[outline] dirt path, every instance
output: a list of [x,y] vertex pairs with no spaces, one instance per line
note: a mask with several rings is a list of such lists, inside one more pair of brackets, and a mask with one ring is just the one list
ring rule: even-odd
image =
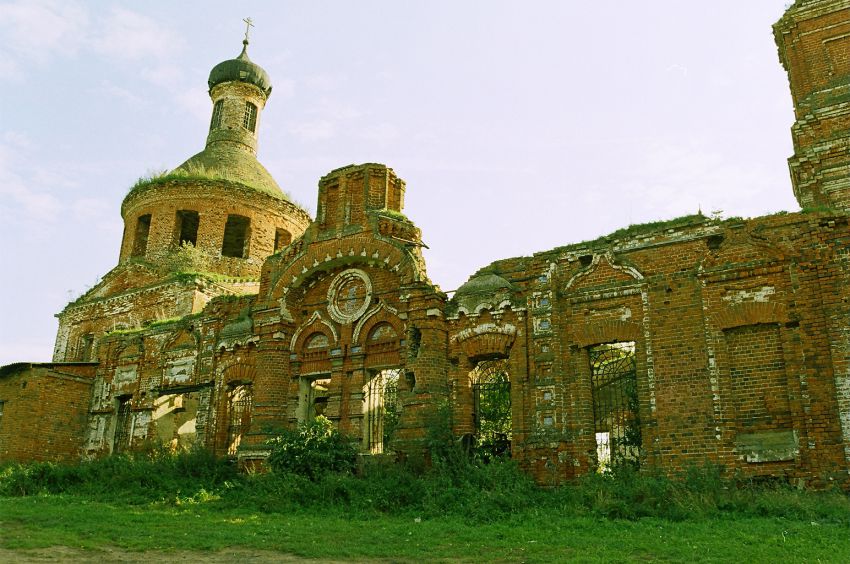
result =
[[145,564],[183,562],[258,564],[275,563],[341,563],[344,561],[324,560],[311,560],[284,553],[241,549],[228,549],[216,552],[188,551],[149,551],[134,552],[119,548],[105,548],[97,550],[86,550],[61,546],[27,550],[10,550],[0,548],[0,562],[19,563],[68,562],[81,563],[97,563],[112,562]]

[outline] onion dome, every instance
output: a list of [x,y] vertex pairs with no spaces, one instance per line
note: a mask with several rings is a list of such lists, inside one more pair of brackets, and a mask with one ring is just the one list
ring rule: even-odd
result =
[[256,86],[268,97],[272,89],[270,78],[267,72],[261,67],[250,60],[247,54],[248,39],[243,40],[243,48],[240,54],[237,58],[224,61],[218,64],[211,70],[208,81],[208,85],[210,90],[215,86],[226,82],[235,81],[247,82]]

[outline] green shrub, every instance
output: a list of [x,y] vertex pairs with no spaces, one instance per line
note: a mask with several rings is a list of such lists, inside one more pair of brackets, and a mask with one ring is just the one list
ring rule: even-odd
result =
[[271,449],[268,462],[273,471],[281,473],[290,473],[308,477],[313,480],[327,473],[352,473],[355,467],[357,448],[351,439],[340,434],[326,417],[320,416],[311,421],[300,424],[297,429],[284,431],[280,436],[266,442]]
[[213,490],[228,480],[232,480],[237,476],[235,467],[227,461],[216,457],[207,450],[199,449],[171,453],[168,449],[153,449],[148,452],[116,455],[70,465],[48,462],[9,465],[0,469],[0,496],[23,496],[45,494],[68,494],[82,495],[95,499],[113,499],[117,497],[132,503],[143,503],[171,498],[183,492],[195,492],[202,489]]

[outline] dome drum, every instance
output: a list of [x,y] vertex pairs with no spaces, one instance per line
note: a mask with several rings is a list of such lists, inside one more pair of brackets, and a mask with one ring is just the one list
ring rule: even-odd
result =
[[200,264],[186,265],[193,269],[240,277],[258,277],[265,258],[283,248],[304,231],[310,219],[304,211],[289,202],[222,180],[174,180],[152,186],[126,200],[122,212],[125,222],[124,238],[121,249],[121,262],[135,257],[163,263],[166,268],[182,246],[190,245],[199,251],[188,258]]

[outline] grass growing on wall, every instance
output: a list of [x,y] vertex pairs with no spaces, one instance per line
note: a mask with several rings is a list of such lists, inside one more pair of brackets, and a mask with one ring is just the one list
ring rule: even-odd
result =
[[[151,171],[137,179],[128,189],[128,194],[143,188],[174,182],[195,182],[224,181],[239,185],[279,198],[278,196],[259,185],[248,183],[242,175],[231,172],[227,169],[211,169],[199,164],[192,164],[185,168],[179,168],[172,170],[159,170]],[[308,214],[306,205],[297,201],[287,192],[281,190],[280,194],[288,201]]]

